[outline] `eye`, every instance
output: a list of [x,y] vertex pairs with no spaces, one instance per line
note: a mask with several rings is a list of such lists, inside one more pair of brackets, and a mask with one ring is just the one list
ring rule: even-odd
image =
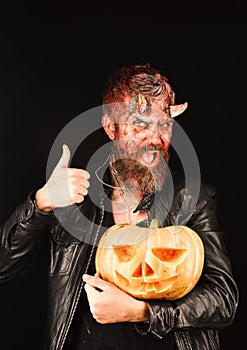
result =
[[139,129],[147,129],[149,125],[149,123],[142,120],[137,120],[133,122],[134,126],[138,128]]
[[165,121],[167,122],[159,123],[159,127],[164,129],[165,128],[170,128],[168,127],[172,126],[172,121]]

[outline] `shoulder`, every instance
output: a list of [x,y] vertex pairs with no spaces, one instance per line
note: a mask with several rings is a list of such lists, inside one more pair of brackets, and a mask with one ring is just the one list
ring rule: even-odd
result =
[[214,212],[217,206],[217,194],[216,187],[212,184],[204,181],[200,178],[189,177],[185,178],[179,174],[175,174],[173,178],[173,190],[172,211],[182,214],[183,217],[188,217],[202,211]]
[[200,199],[205,199],[209,197],[215,196],[217,191],[216,186],[203,180],[201,177],[197,178],[190,176],[192,177],[185,177],[183,174],[179,173],[175,173],[173,174],[172,175],[172,179],[174,191],[174,195],[183,193],[183,194],[193,196],[197,196],[199,200]]

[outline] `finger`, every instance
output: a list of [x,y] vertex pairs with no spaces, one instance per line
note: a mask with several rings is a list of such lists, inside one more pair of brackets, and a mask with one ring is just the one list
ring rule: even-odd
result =
[[105,291],[110,287],[108,286],[112,286],[112,284],[106,281],[105,281],[97,276],[93,276],[85,274],[83,276],[83,280],[89,285],[100,290]]
[[[75,176],[71,176],[70,173],[68,177],[69,184],[71,187],[71,188],[76,190],[77,189],[85,188],[85,189],[89,188],[90,184],[89,181],[84,178],[79,178]],[[68,170],[70,170],[69,168]],[[67,169],[66,170],[67,172]]]
[[75,183],[76,184],[72,183],[70,185],[69,183],[70,193],[73,200],[74,198],[74,201],[77,196],[84,196],[84,197],[88,194],[88,190],[84,185]]
[[70,151],[69,147],[65,144],[63,146],[63,152],[61,157],[58,163],[57,164],[56,168],[58,167],[63,168],[67,168],[68,166],[69,161],[70,157]]
[[69,176],[72,177],[80,179],[86,181],[84,180],[88,180],[90,177],[90,175],[86,170],[75,168],[72,168],[68,169]]
[[73,203],[78,203],[78,204],[84,201],[84,195],[79,194],[75,194],[77,195],[74,195],[73,199]]
[[68,184],[70,188],[71,192],[76,193],[80,192],[81,190],[83,191],[88,189],[90,185],[88,181],[86,180],[79,180],[75,178],[69,178],[68,180]]
[[93,287],[88,284],[85,284],[84,288],[86,292],[89,299],[91,300],[97,298],[100,293],[100,291],[99,291]]
[[87,188],[86,188],[82,186],[81,185],[78,189],[78,194],[84,196],[85,197],[88,193],[88,192]]

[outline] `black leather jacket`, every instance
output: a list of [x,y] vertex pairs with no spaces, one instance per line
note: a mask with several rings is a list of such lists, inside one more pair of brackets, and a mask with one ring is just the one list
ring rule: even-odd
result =
[[[224,234],[219,230],[216,218],[216,196],[214,187],[206,185],[201,186],[200,195],[195,207],[191,205],[192,195],[181,185],[175,184],[172,203],[163,220],[167,205],[166,196],[161,193],[156,199],[150,215],[158,218],[161,226],[185,224],[197,232],[204,243],[205,255],[204,269],[200,280],[191,292],[182,298],[174,301],[149,301],[150,315],[149,329],[145,329],[142,323],[136,325],[136,330],[144,336],[150,331],[154,337],[162,338],[173,329],[178,349],[209,350],[220,349],[219,338],[219,330],[228,326],[233,322],[238,304],[238,289],[233,278],[228,256],[223,239]],[[105,214],[102,200],[101,208],[92,204],[88,196],[78,207],[89,220],[79,222],[82,218],[69,207],[63,210],[55,216],[42,214],[36,208],[31,193],[26,200],[18,206],[11,216],[1,229],[0,262],[0,281],[5,281],[26,270],[29,266],[36,249],[43,238],[49,240],[50,251],[49,276],[49,304],[45,350],[62,350],[70,327],[83,286],[82,275],[87,269],[92,246],[86,237],[95,237],[95,222],[99,230],[103,224]],[[74,227],[80,227],[80,239],[76,238],[76,234],[71,235],[61,224],[66,217],[66,213],[70,215],[70,222],[74,223]],[[183,202],[183,216],[180,209]]]

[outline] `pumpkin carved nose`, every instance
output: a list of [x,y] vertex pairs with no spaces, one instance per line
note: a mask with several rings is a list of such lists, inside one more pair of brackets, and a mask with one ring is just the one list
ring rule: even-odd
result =
[[152,268],[146,263],[142,264],[140,264],[133,274],[132,277],[138,277],[149,276],[153,276],[154,274],[154,272]]

